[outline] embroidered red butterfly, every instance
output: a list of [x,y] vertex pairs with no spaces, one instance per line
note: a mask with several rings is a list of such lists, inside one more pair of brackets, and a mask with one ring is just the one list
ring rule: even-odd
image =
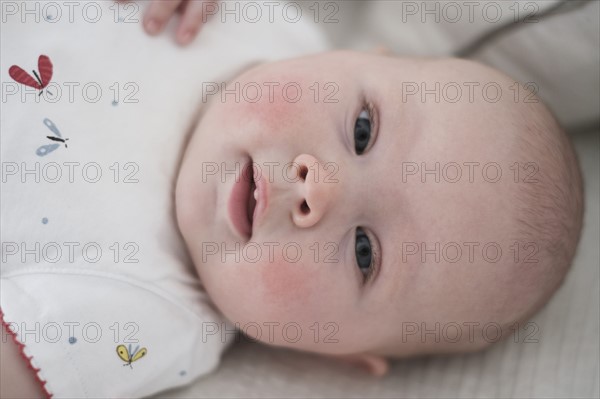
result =
[[[53,66],[48,56],[44,55],[40,55],[38,61],[39,76],[35,70],[32,71],[36,79],[35,79],[20,67],[16,65],[11,66],[9,70],[9,75],[17,82],[36,89],[40,90],[39,96],[43,93],[43,89],[49,84],[53,73]],[[53,93],[47,92],[51,95]]]

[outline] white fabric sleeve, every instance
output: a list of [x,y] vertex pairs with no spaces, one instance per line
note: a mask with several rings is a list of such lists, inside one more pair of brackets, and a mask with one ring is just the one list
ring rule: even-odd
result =
[[[39,370],[38,377],[46,383],[46,388],[54,397],[69,398],[105,397],[138,397],[147,396],[171,387],[181,386],[216,368],[223,350],[234,335],[234,330],[226,327],[207,304],[203,316],[191,312],[160,290],[123,277],[97,271],[39,267],[2,276],[0,308],[4,314],[4,319],[24,347],[24,353],[31,358],[31,365]],[[130,363],[121,359],[133,356],[136,349],[139,354],[145,348],[146,354]],[[123,344],[126,351],[120,357],[116,349]]]

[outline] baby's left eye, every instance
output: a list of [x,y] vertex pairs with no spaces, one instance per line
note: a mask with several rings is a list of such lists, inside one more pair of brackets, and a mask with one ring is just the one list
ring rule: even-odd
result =
[[356,154],[361,155],[365,151],[368,146],[369,142],[371,138],[371,117],[369,111],[365,109],[359,115],[356,121],[354,130],[354,134],[355,148]]
[[362,228],[356,228],[355,249],[355,253],[357,264],[361,272],[366,276],[370,274],[372,267],[372,252],[370,240]]

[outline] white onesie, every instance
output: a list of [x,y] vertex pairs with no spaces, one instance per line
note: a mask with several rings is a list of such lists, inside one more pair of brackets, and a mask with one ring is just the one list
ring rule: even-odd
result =
[[[2,221],[1,314],[4,326],[21,345],[49,397],[140,397],[185,384],[215,369],[225,345],[234,337],[233,330],[211,306],[201,288],[176,226],[174,215],[174,185],[187,134],[193,127],[196,115],[215,88],[250,64],[325,50],[325,44],[309,15],[295,16],[296,7],[283,10],[283,3],[257,4],[262,16],[249,9],[243,10],[245,2],[229,2],[229,14],[218,9],[192,45],[182,48],[173,43],[174,20],[164,34],[155,38],[147,36],[140,27],[145,5],[108,2],[2,2],[1,72],[2,92],[1,144],[2,166],[1,214]],[[28,76],[43,89],[26,87]]]

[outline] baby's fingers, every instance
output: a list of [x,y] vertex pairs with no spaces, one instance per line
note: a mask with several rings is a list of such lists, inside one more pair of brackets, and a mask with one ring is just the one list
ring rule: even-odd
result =
[[167,22],[181,3],[181,0],[153,0],[150,5],[144,16],[144,26],[146,31],[151,35],[155,35],[161,32]]
[[203,23],[206,22],[208,15],[205,15],[205,12],[210,13],[212,9],[214,12],[215,1],[189,1],[186,5],[183,15],[176,34],[178,43],[184,45],[190,43],[198,33]]

